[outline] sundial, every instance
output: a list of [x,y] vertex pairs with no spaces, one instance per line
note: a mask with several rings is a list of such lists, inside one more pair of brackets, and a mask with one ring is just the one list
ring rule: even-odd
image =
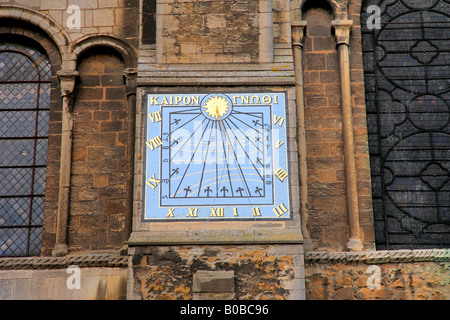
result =
[[286,96],[284,92],[228,93],[211,93],[179,94],[147,94],[147,117],[146,140],[144,221],[237,220],[285,220],[291,218],[289,195],[289,180],[287,140]]

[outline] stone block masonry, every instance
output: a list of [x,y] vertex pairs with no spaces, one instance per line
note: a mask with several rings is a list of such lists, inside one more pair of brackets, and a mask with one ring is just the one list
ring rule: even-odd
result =
[[124,66],[116,55],[104,49],[82,60],[79,67],[80,73],[80,79],[77,91],[77,98],[74,108],[74,126],[71,200],[69,229],[72,235],[69,245],[72,250],[120,248],[127,239],[126,225],[127,203],[127,194],[126,187],[128,166],[127,161],[128,135],[128,114],[125,88],[123,84],[122,73]]
[[[341,104],[341,90],[339,60],[335,37],[331,33],[331,26],[332,14],[324,9],[318,8],[312,8],[305,13],[304,18],[307,22],[306,34],[304,42],[303,58],[306,145],[307,153],[309,204],[309,225],[310,235],[316,250],[328,249],[337,250],[346,250],[345,245],[349,232],[349,223],[347,203],[348,192],[346,182],[342,111]],[[359,67],[361,57],[358,51],[359,40],[354,36],[351,40],[350,68],[352,73],[351,84],[352,114],[355,146],[356,172],[356,181],[361,239],[366,249],[373,249],[374,235],[372,224],[373,215],[371,206],[370,165],[367,153],[367,135],[365,117],[365,106],[361,101],[365,91],[361,89],[361,71]]]
[[304,44],[303,72],[304,78],[305,123],[308,173],[308,184],[310,208],[309,212],[310,234],[317,248],[319,248],[341,244],[336,250],[342,250],[347,237],[348,222],[346,217],[347,213],[342,128],[342,115],[340,105],[340,87],[338,57],[335,40],[331,33],[331,14],[324,10],[315,8],[308,11],[305,16],[307,23],[307,29]]
[[310,252],[305,255],[306,300],[448,300],[450,296],[450,274],[449,251],[444,249],[440,250],[431,250],[409,250],[387,251],[357,252],[352,253],[340,252]]
[[[132,248],[132,263],[130,267],[133,277],[129,277],[129,298],[149,300],[189,300],[207,294],[209,299],[222,299],[251,300],[268,299],[272,300],[299,299],[304,299],[303,249],[301,245],[268,245],[220,246],[145,246]],[[208,285],[212,281],[221,284],[221,292],[211,292]]]
[[253,63],[259,61],[259,2],[255,0],[239,1],[177,1],[160,3],[157,9],[157,43],[163,47],[159,50],[158,63]]

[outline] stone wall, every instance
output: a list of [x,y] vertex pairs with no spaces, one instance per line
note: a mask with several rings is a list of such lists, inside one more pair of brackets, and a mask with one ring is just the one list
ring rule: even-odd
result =
[[339,252],[332,253],[316,252],[305,254],[306,299],[311,300],[446,300],[450,299],[450,267],[448,250],[401,250],[395,251],[360,252],[351,253]]
[[[197,271],[234,271],[234,289],[223,292],[202,292],[210,299],[262,300],[267,299],[304,299],[304,282],[302,245],[271,245],[217,246],[211,245],[209,246],[199,246],[135,247],[131,265],[132,279],[130,276],[128,290],[129,298],[149,300],[188,300],[202,296],[198,289],[194,290],[194,278],[200,276]],[[227,282],[230,273],[217,273],[215,281]]]
[[306,36],[304,42],[304,59],[303,63],[304,85],[305,117],[308,175],[310,235],[317,248],[325,247],[333,243],[340,250],[344,249],[348,231],[346,214],[347,210],[345,188],[345,177],[343,155],[342,126],[342,120],[340,104],[340,89],[338,57],[335,40],[331,33],[331,25],[332,15],[324,9],[313,8],[309,10],[304,17],[307,22]]
[[259,28],[258,1],[254,0],[238,1],[176,1],[161,1],[157,7],[158,35],[157,40],[161,46],[159,63],[234,63],[257,62],[259,57]]
[[[332,32],[332,21],[334,17],[331,8],[314,7],[315,2],[311,1],[303,14],[303,18],[307,23],[303,51],[303,65],[306,139],[308,175],[308,226],[311,238],[316,250],[345,250],[349,232],[348,223],[347,192],[344,152],[340,73],[339,60],[335,37]],[[360,42],[359,19],[357,15],[352,15],[353,23],[350,41],[350,62],[353,123],[359,217],[361,240],[366,249],[374,249],[374,240],[370,180],[370,164],[368,154],[362,66]]]
[[67,286],[67,280],[70,284],[72,273],[67,273],[66,269],[62,270],[24,270],[0,271],[0,300],[123,300],[126,296],[126,268],[85,268],[80,270],[81,275],[79,288],[75,287],[71,288]]
[[104,254],[75,255],[63,257],[38,257],[16,258],[0,258],[0,300],[117,300],[126,298],[127,262],[127,257],[104,253]]
[[[112,34],[128,42],[133,46],[137,48],[138,44],[139,26],[135,21],[139,16],[139,0],[78,0],[74,1],[68,0],[0,0],[0,4],[5,5],[12,5],[24,7],[38,11],[50,17],[63,29],[69,34],[71,40],[75,41],[87,35]],[[69,18],[75,13],[72,11],[68,11],[68,6],[75,5],[80,8],[80,24],[79,28],[73,28],[69,23],[75,20]]]
[[62,125],[65,121],[62,110],[61,81],[56,74],[63,69],[75,68],[80,74],[77,84],[73,114],[73,144],[71,170],[70,205],[67,240],[71,250],[119,249],[128,238],[130,214],[128,195],[131,187],[132,168],[129,164],[133,146],[132,127],[128,124],[133,117],[128,112],[127,92],[124,83],[123,71],[136,65],[133,49],[138,49],[139,41],[139,0],[133,0],[59,1],[37,0],[0,0],[2,18],[6,17],[0,31],[2,33],[24,36],[25,42],[35,39],[44,47],[52,62],[52,88],[44,222],[42,241],[42,255],[50,256],[57,237],[58,201],[60,194],[60,173],[64,171],[60,162],[62,146],[66,147],[70,144],[61,138]]
[[125,67],[119,56],[114,51],[103,48],[98,48],[93,52],[88,52],[81,60],[79,64],[80,79],[76,93],[74,112],[73,147],[72,162],[72,180],[69,231],[71,235],[69,242],[70,250],[95,250],[109,248],[119,249],[127,239],[127,176],[131,175],[130,167],[127,163],[127,155],[129,146],[128,137],[128,129],[129,119],[126,94],[122,73]]

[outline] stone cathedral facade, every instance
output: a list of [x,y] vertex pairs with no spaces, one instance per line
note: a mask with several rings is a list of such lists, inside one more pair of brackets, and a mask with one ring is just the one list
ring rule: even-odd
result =
[[84,299],[189,300],[193,299],[278,300],[402,299],[449,300],[450,194],[450,2],[446,0],[92,0],[0,0],[0,299]]

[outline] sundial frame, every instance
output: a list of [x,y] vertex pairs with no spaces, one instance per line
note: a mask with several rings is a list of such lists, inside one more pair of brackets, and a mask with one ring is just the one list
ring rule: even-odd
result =
[[147,94],[146,105],[147,111],[144,170],[145,176],[143,221],[233,220],[237,221],[254,220],[292,220],[290,196],[287,132],[287,102],[286,91],[265,91],[263,92],[242,92],[175,93]]

